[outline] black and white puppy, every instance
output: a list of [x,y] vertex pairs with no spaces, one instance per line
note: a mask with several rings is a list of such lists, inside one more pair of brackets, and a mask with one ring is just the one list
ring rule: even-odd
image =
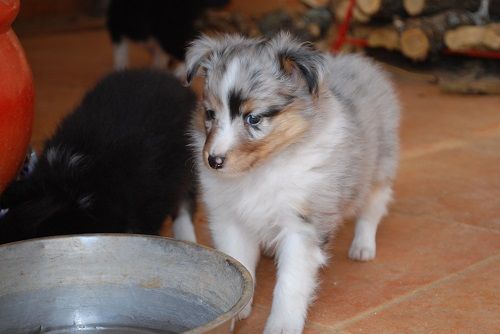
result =
[[165,218],[170,215],[174,220],[174,233],[177,238],[195,241],[194,231],[191,223],[192,199],[190,190],[192,171],[188,139],[185,135],[196,100],[194,93],[181,85],[178,80],[164,73],[143,70],[117,72],[105,78],[86,95],[76,110],[64,119],[53,136],[48,141],[32,173],[28,178],[12,183],[0,197],[1,207],[9,209],[0,221],[0,244],[35,237],[68,234],[93,233],[116,233],[127,232],[149,234],[157,234]]
[[107,14],[107,25],[114,47],[114,63],[115,69],[125,69],[128,65],[128,51],[127,40],[144,43],[152,55],[154,68],[165,68],[169,63],[169,59],[180,63],[184,60],[187,43],[196,36],[197,32],[195,22],[208,7],[220,7],[226,5],[230,0],[191,0],[175,1],[153,0],[111,0]]

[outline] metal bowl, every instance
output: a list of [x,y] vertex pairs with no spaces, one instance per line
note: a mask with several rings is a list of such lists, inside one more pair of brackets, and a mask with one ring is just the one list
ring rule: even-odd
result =
[[45,238],[19,242],[0,246],[0,333],[176,333],[180,332],[197,333],[231,333],[236,316],[250,300],[253,288],[251,276],[243,266],[227,255],[199,245],[165,238],[149,236],[104,234]]

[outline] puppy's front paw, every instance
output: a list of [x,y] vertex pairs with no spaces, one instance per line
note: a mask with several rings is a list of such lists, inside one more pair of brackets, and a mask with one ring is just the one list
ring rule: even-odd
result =
[[238,315],[238,319],[241,320],[246,319],[251,314],[252,308],[252,301],[250,301],[243,309]]
[[266,324],[263,334],[301,334],[303,330],[303,325],[304,327],[303,321],[295,319],[279,319],[271,315]]
[[374,259],[376,254],[376,248],[375,244],[368,243],[364,243],[354,240],[350,248],[349,253],[349,258],[353,260],[362,261],[368,261]]

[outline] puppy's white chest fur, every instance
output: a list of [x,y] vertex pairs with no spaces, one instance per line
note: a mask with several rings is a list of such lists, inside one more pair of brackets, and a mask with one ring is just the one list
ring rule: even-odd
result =
[[330,181],[324,171],[329,169],[332,157],[335,152],[335,146],[343,140],[342,127],[342,119],[330,122],[321,132],[313,136],[306,142],[297,143],[278,155],[271,158],[252,170],[240,176],[232,177],[217,176],[217,172],[208,171],[202,168],[201,179],[204,189],[204,200],[209,207],[210,221],[215,224],[236,223],[241,224],[247,231],[255,236],[265,248],[272,247],[283,231],[295,231],[313,229],[305,222],[296,219],[306,214],[311,207],[310,202],[315,195],[315,190],[324,187],[324,183]]

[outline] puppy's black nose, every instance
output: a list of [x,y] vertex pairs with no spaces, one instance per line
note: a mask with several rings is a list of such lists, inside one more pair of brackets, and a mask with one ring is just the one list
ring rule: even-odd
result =
[[209,155],[208,160],[210,167],[214,169],[219,169],[223,168],[225,157]]

